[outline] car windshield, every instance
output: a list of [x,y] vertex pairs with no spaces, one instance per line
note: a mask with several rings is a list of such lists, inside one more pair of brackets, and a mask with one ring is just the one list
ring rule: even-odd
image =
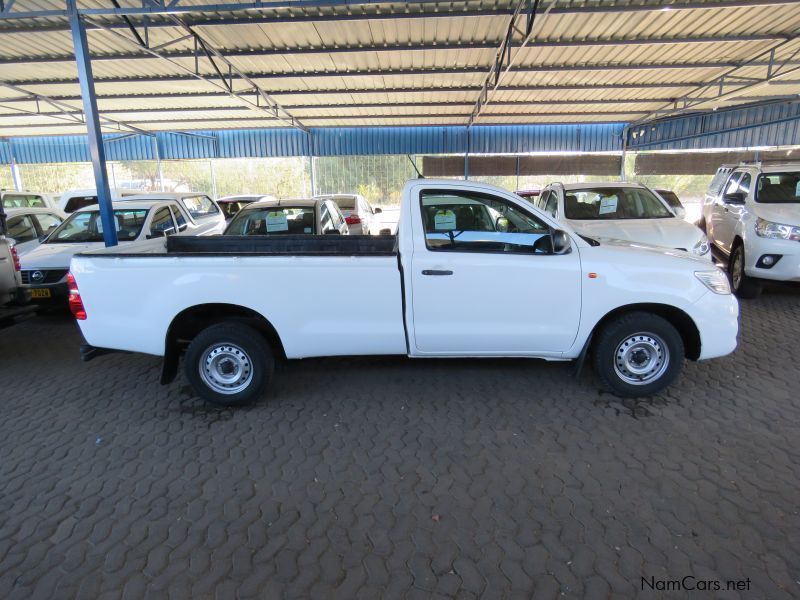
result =
[[594,189],[572,189],[566,191],[565,200],[565,215],[567,219],[582,220],[643,219],[666,218],[675,217],[655,195],[645,188],[603,187]]
[[280,207],[267,207],[243,210],[235,216],[225,231],[225,235],[263,235],[286,234],[316,234],[315,214],[313,206],[282,206]]
[[765,173],[760,175],[758,179],[755,199],[757,203],[782,204],[795,204],[800,203],[800,172],[782,172],[778,173]]
[[334,197],[334,200],[341,210],[346,211],[351,211],[355,209],[355,197],[342,196]]
[[[103,242],[103,229],[99,211],[82,211],[74,213],[57,228],[48,238],[46,243],[76,243]],[[114,214],[118,241],[134,241],[139,235],[147,217],[148,209],[115,209]]]
[[40,195],[26,194],[4,194],[2,200],[2,204],[4,208],[16,208],[21,207],[25,208],[34,207],[46,207],[45,203],[43,199]]
[[681,208],[682,205],[678,197],[674,192],[665,190],[661,190],[657,192],[667,203],[670,207],[675,208]]

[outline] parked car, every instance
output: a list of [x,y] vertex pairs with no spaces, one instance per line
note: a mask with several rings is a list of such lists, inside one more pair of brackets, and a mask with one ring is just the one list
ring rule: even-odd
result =
[[235,405],[255,400],[272,380],[275,357],[297,358],[345,355],[408,355],[414,357],[529,357],[582,363],[588,353],[603,384],[622,396],[654,395],[676,379],[686,358],[700,360],[726,355],[735,349],[738,326],[738,305],[724,273],[701,257],[616,241],[587,240],[511,192],[487,184],[450,180],[414,179],[403,188],[399,236],[302,236],[290,245],[280,236],[237,238],[224,236],[168,238],[157,252],[140,247],[100,249],[75,256],[71,263],[70,304],[85,338],[84,357],[91,358],[101,349],[140,352],[164,357],[162,383],[174,380],[182,351],[185,374],[197,393],[214,404]]
[[676,216],[664,201],[648,188],[640,183],[610,183],[551,184],[544,189],[535,204],[563,224],[568,225],[580,234],[592,238],[617,239],[671,249],[686,251],[711,261],[710,247],[704,233],[697,227]]
[[21,208],[56,208],[58,203],[56,195],[47,193],[37,192],[27,192],[1,191],[0,195],[2,203],[2,207],[6,209]]
[[673,191],[664,189],[655,189],[654,191],[663,199],[675,214],[678,218],[685,219],[686,215],[686,210],[679,198]]
[[728,268],[734,292],[741,298],[754,298],[761,294],[763,280],[800,281],[800,190],[800,163],[766,165],[746,164],[732,170],[714,197],[712,192],[717,187],[712,183],[709,194],[714,200],[704,203],[703,212],[709,239],[715,249],[728,260]]
[[[103,229],[98,207],[89,206],[74,212],[37,247],[20,257],[22,286],[30,292],[31,299],[35,301],[59,301],[67,298],[68,293],[66,277],[72,255],[104,246]],[[113,203],[113,207],[118,239],[122,248],[129,247],[130,243],[172,235],[189,235],[200,234],[200,228],[190,220],[180,204],[171,200],[126,200]]]
[[383,210],[379,208],[373,208],[370,204],[363,196],[356,194],[333,194],[316,196],[317,199],[332,200],[339,208],[344,217],[351,235],[376,235],[380,233],[381,226],[375,215],[380,214]]
[[20,278],[19,274],[20,266],[18,257],[13,242],[7,239],[0,230],[0,307],[4,306],[12,302],[19,302],[23,295],[23,291],[20,286]]
[[65,220],[66,216],[57,209],[47,208],[5,208],[6,218],[6,234],[16,245],[17,251],[21,257],[40,244],[46,236]]
[[267,195],[237,195],[235,196],[229,196],[217,199],[217,203],[220,207],[225,217],[226,222],[230,223],[231,219],[243,208],[249,204],[262,200],[276,200],[275,196]]
[[225,235],[233,235],[334,234],[349,235],[349,230],[344,217],[334,201],[321,198],[304,199],[270,200],[252,203],[243,208],[233,219],[225,231]]
[[[78,189],[64,192],[61,196],[57,204],[57,208],[65,214],[69,214],[79,209],[98,204],[97,192],[96,189]],[[117,189],[110,189],[112,202],[127,197],[143,193],[139,190]]]
[[169,200],[179,203],[190,218],[190,223],[199,235],[211,235],[220,234],[226,229],[226,221],[224,213],[214,200],[205,194],[194,192],[157,192],[153,193],[132,195],[120,199],[124,201],[140,201]]

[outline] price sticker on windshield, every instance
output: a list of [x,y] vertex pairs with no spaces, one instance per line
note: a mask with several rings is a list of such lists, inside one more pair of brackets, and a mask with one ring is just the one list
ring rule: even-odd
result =
[[288,222],[286,214],[282,212],[271,212],[267,214],[266,225],[267,232],[273,232],[288,231]]
[[456,228],[456,217],[454,212],[450,210],[438,210],[434,217],[434,226],[435,230],[444,230],[448,231]]
[[616,196],[601,199],[601,202],[599,210],[599,214],[603,214],[616,213],[617,209],[618,200]]

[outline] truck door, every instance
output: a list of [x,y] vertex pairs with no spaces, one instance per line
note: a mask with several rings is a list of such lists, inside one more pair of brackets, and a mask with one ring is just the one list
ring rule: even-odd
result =
[[415,352],[448,355],[522,355],[564,351],[572,345],[579,326],[581,303],[581,268],[577,249],[562,255],[552,254],[551,228],[524,205],[505,197],[467,189],[418,189],[411,198],[414,236],[410,275]]

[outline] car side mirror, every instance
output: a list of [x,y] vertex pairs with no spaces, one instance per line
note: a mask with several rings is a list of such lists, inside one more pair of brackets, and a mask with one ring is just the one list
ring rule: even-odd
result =
[[335,229],[331,229],[324,232],[325,235],[341,235],[341,233],[339,230]]
[[496,228],[496,231],[501,232],[507,232],[509,227],[509,220],[505,217],[497,217],[495,224]]
[[746,195],[742,192],[731,192],[733,193],[728,193],[723,196],[723,202],[728,204],[741,205],[745,204]]
[[562,255],[571,252],[571,240],[568,234],[562,230],[558,229],[553,231],[551,235],[552,239],[552,244],[553,254],[558,255]]
[[377,207],[373,209],[373,214],[380,214],[382,213],[382,209],[378,207]]

